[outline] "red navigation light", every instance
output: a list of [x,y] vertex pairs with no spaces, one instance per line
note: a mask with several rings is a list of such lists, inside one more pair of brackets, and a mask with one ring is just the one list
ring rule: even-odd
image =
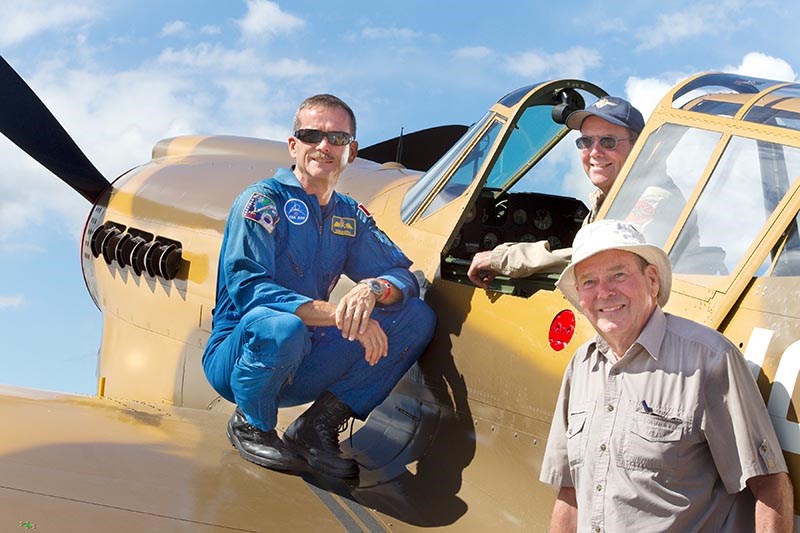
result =
[[575,331],[575,318],[574,313],[570,310],[563,310],[556,315],[550,326],[548,340],[552,349],[556,351],[560,351],[564,349],[570,341]]

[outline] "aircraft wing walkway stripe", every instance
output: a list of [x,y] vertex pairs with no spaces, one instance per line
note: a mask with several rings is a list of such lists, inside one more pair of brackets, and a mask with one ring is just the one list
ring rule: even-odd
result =
[[[307,484],[322,502],[333,514],[348,532],[360,533],[365,531],[374,532],[384,532],[389,531],[374,517],[370,511],[360,504],[348,498],[338,497],[334,497],[334,493],[339,493],[342,489],[348,492],[350,491],[343,487],[332,487],[330,492],[307,482]],[[341,504],[341,500],[345,500],[347,507]],[[363,525],[359,525],[355,518],[356,516]],[[351,511],[355,516],[351,516]]]

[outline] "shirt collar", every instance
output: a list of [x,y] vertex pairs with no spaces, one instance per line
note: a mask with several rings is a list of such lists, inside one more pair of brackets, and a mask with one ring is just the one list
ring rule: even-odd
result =
[[293,171],[289,169],[285,168],[279,168],[275,174],[274,179],[280,183],[289,186],[296,187],[302,189],[302,186]]
[[[313,198],[315,204],[319,205],[316,196],[306,193],[293,171],[294,166],[291,168],[278,168],[273,178],[275,180],[284,185],[292,187],[299,188],[308,199]],[[338,192],[334,191],[328,204],[328,209],[333,209],[333,206],[337,203]]]
[[640,335],[637,341],[650,355],[653,359],[658,360],[660,354],[660,350],[666,331],[666,317],[662,309],[657,305]]
[[[666,330],[666,317],[662,309],[657,305],[650,318],[634,344],[639,344],[653,359],[658,360],[660,354],[660,350]],[[611,360],[608,355],[611,349],[605,340],[598,334],[588,345],[584,359],[585,360],[594,356],[601,356]]]

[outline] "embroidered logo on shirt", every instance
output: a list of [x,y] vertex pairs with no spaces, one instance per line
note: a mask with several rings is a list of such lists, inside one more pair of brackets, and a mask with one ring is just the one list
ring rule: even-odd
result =
[[254,192],[246,204],[243,213],[243,217],[247,219],[252,220],[260,225],[270,233],[274,231],[275,227],[279,220],[278,211],[276,204],[271,198],[262,193]]
[[332,219],[331,230],[333,234],[351,237],[356,237],[356,221],[352,218],[333,216]]
[[302,201],[295,198],[290,198],[284,205],[284,214],[289,222],[295,225],[302,225],[309,219],[309,207]]

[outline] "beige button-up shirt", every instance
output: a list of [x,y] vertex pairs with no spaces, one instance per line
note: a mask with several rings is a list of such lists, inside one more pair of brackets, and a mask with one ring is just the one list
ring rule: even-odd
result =
[[745,482],[753,476],[788,471],[765,405],[745,360],[737,348],[718,332],[689,320],[665,314],[657,307],[636,343],[619,360],[599,336],[578,348],[566,371],[557,403],[540,475],[542,483],[576,488],[578,508],[578,531],[753,531],[754,500]]

